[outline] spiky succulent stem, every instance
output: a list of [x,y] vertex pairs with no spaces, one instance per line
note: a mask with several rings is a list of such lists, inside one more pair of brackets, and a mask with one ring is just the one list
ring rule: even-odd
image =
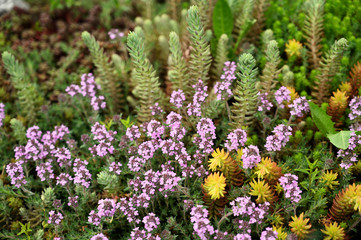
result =
[[201,78],[206,86],[209,78],[208,72],[212,61],[209,43],[206,38],[206,37],[203,25],[201,22],[199,12],[197,6],[192,6],[188,11],[187,19],[188,27],[188,31],[190,35],[190,41],[191,51],[189,63],[191,81],[191,85],[195,85]]
[[240,56],[237,67],[239,72],[237,74],[236,88],[234,93],[234,97],[236,101],[232,106],[231,110],[232,114],[232,123],[230,123],[232,129],[240,128],[243,126],[248,126],[252,124],[257,108],[258,97],[257,96],[258,92],[256,88],[256,76],[258,72],[256,65],[256,61],[252,55],[245,53]]
[[307,2],[305,8],[306,15],[303,29],[304,35],[307,41],[305,44],[308,49],[309,62],[311,67],[315,69],[319,67],[321,54],[322,54],[321,50],[322,46],[321,43],[323,35],[323,22],[324,8],[325,0],[312,0]]
[[134,88],[134,93],[139,99],[140,106],[138,110],[138,121],[141,123],[148,121],[152,118],[151,111],[150,107],[156,103],[161,101],[164,94],[161,90],[159,81],[155,71],[149,60],[146,56],[144,50],[144,38],[140,36],[135,32],[130,32],[128,35],[127,42],[128,50],[130,54],[133,66],[135,71],[134,72],[133,77],[136,78],[137,85],[135,89]]
[[330,87],[329,83],[330,83],[332,79],[339,70],[340,66],[340,61],[342,57],[344,52],[348,47],[347,43],[348,43],[346,39],[342,38],[334,43],[329,51],[323,59],[320,65],[319,69],[320,73],[316,76],[318,81],[315,84],[314,90],[311,92],[312,96],[316,98],[316,103],[319,105],[327,101],[330,94]]
[[277,41],[273,40],[268,43],[266,52],[266,56],[267,62],[262,72],[262,76],[260,76],[261,82],[261,91],[264,93],[268,92],[269,96],[272,96],[274,91],[275,91],[275,87],[277,83],[276,79],[277,79],[281,69],[277,69],[280,62],[280,58],[278,46]]
[[226,34],[222,34],[218,41],[218,42],[216,55],[213,68],[212,67],[212,72],[215,78],[215,79],[219,79],[222,73],[224,65],[225,62],[228,61],[228,45],[229,39],[227,35]]

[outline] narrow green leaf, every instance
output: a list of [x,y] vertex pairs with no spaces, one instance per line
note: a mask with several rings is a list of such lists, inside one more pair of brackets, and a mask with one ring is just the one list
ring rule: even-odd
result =
[[336,130],[334,128],[334,122],[332,122],[331,117],[332,116],[326,115],[328,114],[314,103],[313,102],[309,102],[311,113],[312,118],[317,127],[325,137],[326,136],[329,134],[335,134],[336,132]]
[[349,144],[349,142],[351,131],[341,131],[335,134],[328,134],[327,136],[332,144],[338,148],[345,150],[348,148]]
[[218,38],[223,34],[225,34],[229,36],[232,32],[233,28],[233,19],[232,12],[226,0],[218,0],[214,8],[213,15],[213,28],[215,36]]

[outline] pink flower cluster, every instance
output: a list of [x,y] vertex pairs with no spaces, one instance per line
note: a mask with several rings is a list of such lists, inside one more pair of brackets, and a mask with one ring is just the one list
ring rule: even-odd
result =
[[41,180],[42,181],[46,181],[50,179],[54,179],[55,175],[54,177],[52,166],[51,164],[52,160],[50,159],[47,161],[49,162],[41,163],[37,166],[36,167],[37,174]]
[[281,125],[277,125],[272,132],[275,134],[267,137],[265,147],[267,151],[279,151],[282,149],[281,148],[285,147],[290,138],[290,137],[292,134],[292,128],[283,124],[279,124]]
[[11,184],[15,185],[18,189],[19,188],[28,182],[25,180],[25,177],[22,165],[21,166],[21,162],[18,161],[18,162],[8,164],[6,168],[6,170],[11,179]]
[[117,132],[115,131],[107,131],[105,126],[100,124],[101,123],[97,122],[92,126],[91,131],[93,135],[93,140],[95,140],[99,142],[99,144],[95,144],[94,146],[89,148],[90,151],[94,157],[96,156],[103,157],[109,154],[113,154],[114,148],[112,144],[112,142],[114,139],[114,137]]
[[[258,93],[259,95],[259,101],[260,103],[258,107],[258,111],[269,111],[273,106],[273,105],[268,99],[268,93],[266,92],[264,93]],[[283,100],[281,103],[282,104]]]
[[2,103],[0,103],[0,128],[3,124],[3,121],[5,117],[5,105]]
[[290,109],[290,114],[293,116],[302,117],[302,116],[310,111],[308,101],[306,98],[307,97],[300,97],[296,99],[289,105]]
[[160,223],[160,219],[153,213],[149,213],[148,215],[143,218],[142,222],[144,223],[145,227],[145,228],[148,232],[152,232],[153,230],[157,228]]
[[232,208],[233,215],[242,219],[236,219],[236,223],[238,224],[238,228],[242,231],[243,234],[237,235],[235,239],[251,239],[250,235],[251,233],[251,224],[261,224],[269,208],[270,204],[267,202],[257,205],[253,202],[252,202],[250,197],[246,196],[244,197],[238,197],[229,204],[233,207]]
[[79,198],[78,196],[74,196],[74,197],[69,196],[68,199],[68,206],[73,207],[74,209],[78,207],[78,198]]
[[61,225],[60,224],[63,218],[63,216],[60,212],[56,213],[55,214],[55,210],[54,212],[53,210],[49,212],[49,216],[48,223],[49,224]]
[[65,91],[71,96],[73,97],[78,94],[82,95],[82,96],[90,98],[92,107],[97,112],[100,108],[103,109],[106,107],[106,103],[104,100],[104,96],[96,96],[97,90],[101,89],[100,85],[95,83],[95,81],[94,77],[92,73],[87,73],[89,74],[83,74],[81,77],[81,82],[80,86],[78,85],[73,84],[67,87]]
[[95,235],[89,240],[108,240],[108,239],[103,233],[100,233]]
[[236,66],[235,62],[229,62],[229,61],[224,63],[225,68],[224,66],[223,70],[224,72],[221,76],[221,81],[217,82],[214,87],[214,92],[217,96],[218,101],[219,100],[228,100],[233,94],[231,90],[231,87],[234,79],[236,79],[235,73],[236,67]]
[[225,147],[227,148],[229,152],[233,150],[237,150],[236,151],[241,147],[244,147],[247,140],[247,134],[245,130],[241,129],[235,129],[235,130],[228,134],[226,144],[225,142]]
[[131,140],[129,141],[134,141],[141,137],[141,134],[139,130],[139,127],[135,125],[132,126],[128,128],[127,128],[126,132],[126,136]]
[[262,231],[261,235],[260,240],[276,240],[278,236],[278,232],[277,231],[273,231],[271,227],[267,227],[266,230]]
[[208,210],[204,209],[202,205],[198,205],[193,207],[190,213],[191,217],[191,221],[193,225],[194,234],[198,235],[201,240],[205,240],[210,239],[208,238],[215,233],[214,228],[210,223],[210,222],[208,218]]
[[88,217],[88,222],[89,222],[97,226],[99,226],[100,222],[101,222],[102,218],[107,217],[113,217],[116,211],[119,206],[119,204],[117,205],[113,199],[102,199],[98,201],[98,205],[97,212],[93,210],[90,213]]
[[285,197],[291,200],[292,203],[296,203],[300,201],[301,199],[301,194],[302,192],[298,186],[298,177],[295,175],[288,173],[283,176],[279,178],[279,181],[281,186],[284,190],[285,194]]
[[250,146],[243,149],[243,153],[241,158],[243,162],[243,168],[246,169],[251,169],[255,167],[260,161],[261,163],[261,158],[258,147],[253,145],[250,145]]
[[73,170],[75,174],[73,179],[75,184],[79,184],[86,188],[89,188],[91,179],[92,179],[91,173],[89,171],[86,167],[87,164],[88,166],[88,162],[85,160],[81,161],[80,159],[75,159],[74,162],[73,166]]
[[350,112],[348,116],[349,116],[350,120],[353,120],[361,116],[361,97],[359,96],[355,97],[349,102],[349,107],[351,111]]
[[137,227],[133,229],[130,235],[131,238],[128,240],[141,240],[145,239],[150,240],[161,240],[161,239],[158,235],[154,236],[150,233],[148,233],[144,230],[139,229],[139,227]]
[[204,85],[202,80],[200,78],[199,81],[196,85],[191,86],[195,89],[195,93],[193,97],[193,102],[188,104],[187,107],[187,113],[190,117],[191,116],[201,117],[201,107],[205,100],[208,95],[207,92],[208,87]]
[[215,132],[216,128],[211,118],[201,118],[197,125],[197,132],[199,136],[194,138],[193,142],[197,145],[200,150],[203,150],[204,153],[208,153],[209,154],[213,152],[213,140],[216,139],[216,134]]
[[291,93],[286,87],[282,86],[275,92],[275,99],[277,103],[280,108],[284,108],[285,107],[284,102],[288,102],[291,101]]
[[341,168],[346,169],[350,168],[354,162],[357,162],[357,155],[355,151],[357,147],[361,145],[361,136],[356,134],[353,130],[350,134],[349,145],[347,149],[346,150],[340,149],[339,150],[337,154],[338,159],[339,158],[343,158],[342,159],[341,165],[340,163]]
[[109,172],[113,172],[117,175],[120,175],[121,171],[122,164],[119,162],[111,162],[110,166],[109,167]]
[[150,107],[151,113],[154,117],[154,115],[159,115],[163,113],[164,112],[162,108],[160,106],[158,102],[156,103],[152,106]]
[[181,108],[183,106],[183,102],[186,100],[184,92],[180,89],[177,91],[173,91],[170,98],[170,103],[174,104],[176,108]]
[[108,33],[110,39],[113,40],[118,38],[119,39],[120,39],[124,37],[124,33],[119,31],[119,29],[111,29]]

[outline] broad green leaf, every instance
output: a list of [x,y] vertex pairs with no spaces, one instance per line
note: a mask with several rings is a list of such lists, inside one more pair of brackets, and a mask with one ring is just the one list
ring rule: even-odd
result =
[[351,131],[340,131],[340,132],[333,134],[328,134],[327,136],[332,144],[338,148],[345,150],[348,148],[349,144],[349,142]]
[[213,13],[213,28],[215,36],[218,38],[223,34],[225,34],[229,36],[232,32],[233,28],[233,18],[231,10],[226,0],[218,0],[214,8]]
[[309,106],[311,111],[311,115],[313,120],[317,127],[325,137],[326,136],[329,134],[335,134],[336,132],[336,130],[334,128],[334,122],[332,122],[331,117],[332,116],[327,115],[326,112],[319,107],[314,103],[313,102],[309,102]]

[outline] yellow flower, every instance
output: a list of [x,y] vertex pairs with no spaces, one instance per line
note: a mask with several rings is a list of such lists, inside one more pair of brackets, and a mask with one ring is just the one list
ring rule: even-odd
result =
[[346,92],[344,91],[340,91],[339,89],[335,92],[333,92],[333,96],[330,99],[330,105],[334,106],[338,106],[340,108],[346,108],[348,103],[348,96],[346,96]]
[[335,186],[339,185],[339,182],[336,180],[338,175],[337,173],[333,173],[332,170],[330,171],[327,170],[326,173],[324,173],[322,177],[322,181],[325,183],[328,188],[332,190],[334,187]]
[[292,222],[289,223],[290,228],[291,226],[291,231],[296,234],[298,238],[303,239],[304,239],[306,235],[310,233],[310,230],[309,230],[312,226],[313,225],[309,224],[308,223],[310,219],[308,218],[304,219],[304,213],[300,213],[302,214],[298,217],[296,216],[292,216]]
[[351,83],[349,82],[342,82],[339,87],[341,91],[348,93],[346,94],[349,95],[352,89]]
[[289,87],[285,87],[290,91],[291,101],[288,103],[292,103],[295,99],[299,97],[298,93],[296,92],[295,88],[291,87],[287,86]]
[[286,43],[286,47],[285,51],[286,51],[288,57],[295,56],[300,56],[301,52],[300,51],[302,47],[302,44],[294,39],[290,40]]
[[272,202],[273,200],[273,194],[269,186],[264,180],[262,181],[257,180],[257,183],[254,179],[252,183],[251,181],[250,184],[252,188],[251,192],[249,194],[253,196],[257,196],[258,197],[256,200],[257,203]]
[[269,184],[272,185],[273,184],[269,182],[271,182],[278,179],[281,175],[281,173],[282,169],[276,165],[278,164],[274,162],[268,157],[264,158],[262,158],[261,162],[258,164],[257,165],[255,169],[255,174],[259,177],[257,178],[266,179]]
[[226,192],[225,190],[226,184],[226,179],[223,175],[223,172],[220,176],[218,172],[217,173],[213,173],[206,178],[203,186],[207,193],[208,194],[211,196],[211,199],[215,200],[220,198],[223,197]]
[[287,233],[283,231],[283,227],[281,226],[277,228],[278,227],[273,226],[273,231],[277,231],[278,235],[277,236],[277,240],[284,240],[286,239],[288,234]]
[[343,228],[339,226],[337,222],[332,222],[334,223],[327,225],[329,226],[325,226],[325,230],[321,230],[327,237],[324,238],[324,240],[341,240],[345,239],[345,232]]
[[224,151],[224,149],[220,150],[218,147],[212,154],[212,157],[214,158],[210,158],[208,162],[210,163],[209,165],[209,169],[213,171],[224,169],[223,168],[225,160],[229,157],[229,153]]

